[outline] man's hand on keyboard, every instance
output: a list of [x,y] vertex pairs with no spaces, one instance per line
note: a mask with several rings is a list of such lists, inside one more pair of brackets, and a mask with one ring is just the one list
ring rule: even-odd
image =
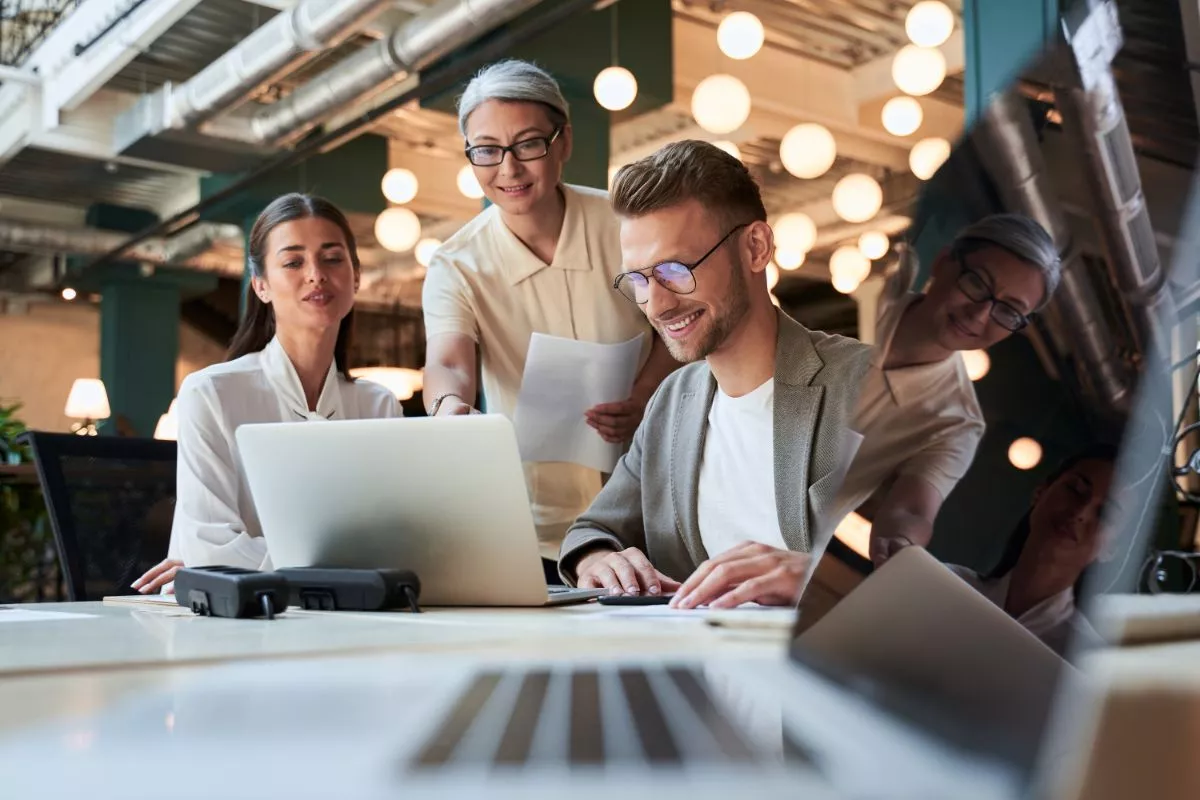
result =
[[681,584],[656,570],[645,555],[636,548],[628,548],[622,551],[598,550],[581,557],[576,567],[577,583],[579,588],[589,589],[602,588],[614,595],[623,594],[638,595],[643,594],[658,595],[676,590]]
[[671,607],[685,609],[706,605],[712,608],[732,608],[751,601],[766,605],[790,605],[795,603],[809,568],[810,555],[776,548],[754,542],[745,542],[703,563],[683,584],[671,602]]

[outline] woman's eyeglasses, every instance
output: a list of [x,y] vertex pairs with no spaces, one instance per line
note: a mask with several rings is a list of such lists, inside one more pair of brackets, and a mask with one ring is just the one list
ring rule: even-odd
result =
[[1029,318],[1010,304],[995,297],[990,287],[981,275],[968,267],[959,258],[960,273],[957,282],[958,289],[973,302],[978,303],[991,302],[989,314],[992,320],[1002,327],[1012,332],[1016,332],[1026,327],[1029,323]]
[[517,161],[534,161],[547,156],[551,146],[561,133],[563,128],[558,127],[548,136],[541,136],[526,138],[507,146],[495,145],[478,145],[465,148],[465,153],[468,159],[473,165],[483,167],[499,166],[504,160],[506,153],[511,153]]
[[735,232],[748,226],[744,223],[734,227],[709,250],[695,262],[690,265],[674,261],[663,262],[645,270],[625,272],[617,276],[612,286],[634,304],[643,305],[649,301],[651,277],[662,286],[676,294],[685,295],[694,292],[696,288],[694,270],[726,243]]

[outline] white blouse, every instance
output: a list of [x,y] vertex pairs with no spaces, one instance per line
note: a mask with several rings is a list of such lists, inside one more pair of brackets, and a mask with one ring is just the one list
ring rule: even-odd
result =
[[243,424],[400,417],[402,412],[393,394],[381,385],[365,381],[347,381],[331,363],[314,413],[309,411],[298,374],[278,339],[274,337],[262,351],[208,367],[188,376],[182,383],[176,404],[178,453],[176,503],[168,557],[182,560],[186,566],[220,565],[269,570],[270,560],[236,445],[235,432]]

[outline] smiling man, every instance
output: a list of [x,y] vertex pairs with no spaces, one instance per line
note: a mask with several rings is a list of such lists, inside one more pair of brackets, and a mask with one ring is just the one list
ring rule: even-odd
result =
[[794,603],[809,569],[810,555],[849,462],[846,443],[860,383],[870,364],[870,349],[854,340],[810,331],[773,307],[764,275],[773,252],[773,237],[758,187],[742,163],[707,142],[689,141],[674,143],[618,172],[610,196],[619,220],[623,272],[614,286],[635,307],[640,307],[676,359],[690,363],[667,378],[652,399],[630,449],[592,505],[570,528],[559,557],[562,578],[583,587],[605,588],[614,593],[655,594],[679,590],[673,602],[679,606]]
[[903,268],[890,279],[881,302],[872,367],[863,386],[853,427],[863,438],[832,513],[838,520],[874,495],[880,500],[873,514],[869,556],[877,567],[904,545],[929,545],[935,519],[944,500],[970,466],[986,425],[960,352],[987,349],[1026,327],[1032,314],[1049,302],[1060,280],[1060,260],[1053,240],[1037,222],[1017,214],[998,214],[983,219],[962,230],[932,264],[930,282],[924,294],[911,292],[913,259],[902,259]]

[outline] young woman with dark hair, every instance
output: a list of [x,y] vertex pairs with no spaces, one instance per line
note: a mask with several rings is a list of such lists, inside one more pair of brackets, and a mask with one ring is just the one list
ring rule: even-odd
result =
[[277,422],[398,417],[403,415],[394,396],[381,385],[351,379],[347,359],[360,271],[354,236],[344,214],[326,199],[293,193],[276,199],[260,214],[250,234],[248,260],[252,275],[245,313],[227,354],[227,361],[196,372],[184,380],[177,400],[178,434],[177,498],[169,556],[132,585],[144,594],[168,586],[180,566],[226,565],[255,569],[270,568],[270,561],[236,447],[235,431],[242,424]]
[[1106,556],[1113,539],[1105,534],[1100,517],[1111,492],[1117,449],[1104,444],[1091,447],[1064,461],[1035,491],[1030,509],[1020,521],[996,567],[984,576],[961,566],[951,566],[955,572],[1062,656],[1074,633],[1098,637],[1076,609],[1075,588],[1087,567]]

